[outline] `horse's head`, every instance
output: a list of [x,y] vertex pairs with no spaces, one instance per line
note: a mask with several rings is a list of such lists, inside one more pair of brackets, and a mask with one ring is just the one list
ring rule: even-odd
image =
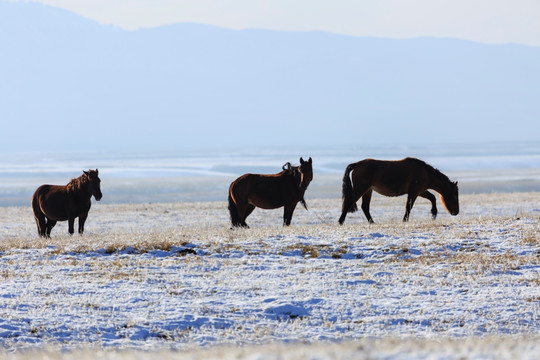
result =
[[95,170],[83,171],[83,176],[85,185],[87,190],[90,194],[94,196],[97,201],[100,201],[102,197],[102,193],[100,189],[100,184],[101,180],[98,176],[98,169]]
[[300,166],[292,166],[290,161],[283,165],[282,169],[288,172],[292,176],[294,177],[296,183],[299,188],[305,191],[312,180],[313,176],[312,167],[312,161],[311,156],[308,161],[304,161],[303,158],[300,158]]
[[301,189],[306,190],[310,182],[312,181],[313,177],[312,163],[312,159],[311,157],[307,160],[309,161],[304,161],[302,157],[300,159],[300,166],[298,167],[298,171],[301,175],[300,186]]
[[446,190],[441,195],[441,201],[450,214],[454,216],[458,215],[459,211],[458,188],[458,182],[450,182]]

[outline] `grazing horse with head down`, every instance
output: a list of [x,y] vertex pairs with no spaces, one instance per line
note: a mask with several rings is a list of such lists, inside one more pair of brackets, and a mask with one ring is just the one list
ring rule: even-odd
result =
[[250,227],[244,222],[256,207],[267,209],[275,209],[280,207],[284,207],[283,221],[285,226],[290,225],[294,210],[299,201],[307,208],[304,198],[304,194],[313,177],[312,164],[311,156],[307,162],[300,158],[300,166],[293,166],[288,162],[281,168],[284,170],[276,174],[267,175],[253,174],[247,174],[243,175],[230,184],[228,199],[230,216],[233,227]]
[[32,206],[34,215],[37,225],[39,235],[43,237],[49,237],[52,229],[58,221],[68,221],[69,234],[74,234],[74,222],[75,218],[79,217],[79,224],[78,231],[81,235],[84,230],[84,224],[87,218],[91,205],[91,195],[98,201],[103,197],[99,186],[101,181],[98,176],[98,169],[94,170],[84,171],[80,177],[72,179],[67,185],[43,185],[38,188],[33,195],[32,200]]
[[431,201],[432,205],[431,211],[433,219],[436,219],[437,212],[435,196],[427,190],[432,189],[439,193],[443,204],[452,216],[459,214],[458,188],[457,182],[451,182],[447,176],[423,161],[415,158],[406,158],[398,161],[386,161],[367,159],[348,165],[343,178],[342,201],[342,212],[338,222],[342,225],[348,212],[358,211],[356,203],[362,196],[362,203],[361,207],[369,223],[373,223],[369,208],[373,190],[384,196],[397,196],[407,194],[406,210],[403,221],[408,221],[410,212],[418,195]]

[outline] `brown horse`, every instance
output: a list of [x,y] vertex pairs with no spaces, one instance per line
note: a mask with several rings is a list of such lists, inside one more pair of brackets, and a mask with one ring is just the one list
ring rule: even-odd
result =
[[311,156],[307,162],[300,158],[300,166],[293,166],[288,162],[281,168],[284,170],[279,173],[270,175],[250,174],[243,175],[231,183],[228,197],[230,217],[233,227],[250,227],[244,222],[256,207],[267,209],[275,209],[280,207],[284,207],[284,213],[283,218],[285,227],[290,225],[294,210],[298,202],[301,202],[307,210],[307,206],[304,199],[304,194],[313,177],[312,164]]
[[447,176],[423,161],[415,158],[406,158],[398,161],[386,161],[367,159],[348,165],[343,178],[342,201],[342,212],[338,223],[343,224],[347,213],[358,211],[356,203],[362,196],[362,203],[361,207],[369,223],[373,223],[369,208],[373,190],[384,196],[397,196],[407,194],[406,210],[403,221],[408,221],[410,212],[418,195],[431,201],[432,206],[431,213],[434,220],[436,218],[437,212],[435,196],[427,190],[432,189],[439,193],[443,204],[452,216],[459,214],[458,188],[457,182],[451,182]]
[[74,222],[75,218],[79,217],[79,226],[78,231],[81,235],[84,230],[84,224],[87,218],[91,205],[91,198],[92,194],[98,202],[102,197],[100,186],[101,181],[98,176],[98,169],[94,170],[84,171],[82,176],[73,179],[66,185],[43,185],[38,188],[33,195],[32,200],[32,206],[38,230],[38,234],[43,237],[50,237],[51,230],[56,225],[57,221],[68,221],[69,234],[74,234]]

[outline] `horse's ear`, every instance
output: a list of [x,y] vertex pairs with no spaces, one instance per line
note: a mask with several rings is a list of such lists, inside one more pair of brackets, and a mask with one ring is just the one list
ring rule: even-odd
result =
[[310,157],[308,161],[311,165],[312,163],[312,158]]
[[83,173],[88,176],[89,176],[89,172],[83,170]]
[[97,167],[95,171],[97,176],[99,173],[98,169],[97,170]]
[[286,162],[288,163],[285,163],[282,167],[283,170],[290,170],[291,166],[290,162]]

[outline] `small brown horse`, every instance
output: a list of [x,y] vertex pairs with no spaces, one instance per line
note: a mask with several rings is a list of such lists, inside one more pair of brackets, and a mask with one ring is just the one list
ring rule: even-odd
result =
[[437,212],[435,196],[427,190],[432,189],[439,193],[443,204],[452,216],[459,214],[458,188],[457,182],[451,182],[447,176],[423,161],[415,158],[406,158],[398,161],[386,161],[367,159],[348,165],[343,178],[342,201],[342,212],[338,223],[343,224],[347,213],[358,211],[356,203],[362,196],[362,203],[361,207],[369,223],[373,223],[369,208],[373,190],[384,196],[398,196],[407,194],[406,210],[403,221],[408,221],[410,212],[418,195],[431,201],[432,206],[431,213],[434,220],[436,218]]
[[84,224],[87,218],[91,205],[91,195],[98,201],[103,197],[99,186],[101,181],[98,176],[98,169],[95,170],[83,171],[83,175],[77,178],[72,179],[67,185],[43,185],[38,188],[33,195],[32,200],[32,206],[38,230],[39,235],[43,237],[50,237],[51,230],[56,225],[57,221],[68,221],[69,234],[74,234],[74,222],[75,218],[79,217],[79,226],[78,231],[81,235],[84,230]]
[[293,166],[288,162],[281,168],[284,170],[279,173],[270,175],[250,174],[243,175],[231,183],[228,197],[230,217],[233,227],[250,227],[244,222],[256,207],[267,209],[275,209],[280,207],[284,207],[284,213],[283,218],[285,227],[290,225],[294,210],[298,202],[301,202],[307,210],[307,206],[304,199],[304,194],[313,177],[312,164],[311,156],[307,162],[300,158],[300,166]]

